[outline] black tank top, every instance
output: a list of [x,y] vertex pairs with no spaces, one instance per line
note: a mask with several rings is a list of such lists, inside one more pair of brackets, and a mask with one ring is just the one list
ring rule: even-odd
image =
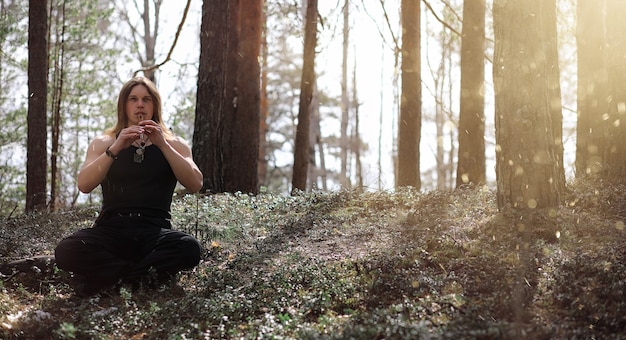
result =
[[139,212],[147,216],[171,219],[170,208],[173,194],[177,181],[169,164],[159,148],[153,144],[145,148],[144,158],[141,163],[135,163],[133,159],[137,148],[132,146],[120,152],[117,159],[115,159],[101,185],[103,196],[102,213],[135,213]]

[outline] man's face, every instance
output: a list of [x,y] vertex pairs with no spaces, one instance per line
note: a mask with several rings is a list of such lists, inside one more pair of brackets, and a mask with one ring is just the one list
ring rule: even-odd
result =
[[126,112],[128,120],[128,125],[138,125],[138,123],[144,120],[149,120],[153,118],[154,110],[154,102],[152,97],[144,85],[135,85],[132,89],[126,101]]

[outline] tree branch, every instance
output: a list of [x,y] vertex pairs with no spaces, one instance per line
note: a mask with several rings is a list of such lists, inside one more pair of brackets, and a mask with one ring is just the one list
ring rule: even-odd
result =
[[458,35],[459,37],[463,35],[462,34],[448,24],[437,15],[430,4],[427,0],[422,0],[422,1],[433,15],[436,19],[438,21],[445,27],[447,28]]
[[146,67],[140,69],[135,71],[134,73],[135,77],[139,72],[144,72],[151,71],[157,69],[162,66],[166,63],[171,60],[171,57],[178,40],[184,24],[186,20],[190,6],[192,0],[187,0],[187,3],[183,13],[183,16],[177,30],[174,40],[166,58],[161,63]]

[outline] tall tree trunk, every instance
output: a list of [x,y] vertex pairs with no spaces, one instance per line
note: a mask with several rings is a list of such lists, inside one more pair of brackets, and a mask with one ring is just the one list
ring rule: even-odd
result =
[[294,164],[292,182],[292,193],[306,190],[307,176],[309,157],[309,147],[310,113],[313,94],[313,89],[315,82],[315,49],[317,38],[317,0],[308,0],[306,18],[304,43],[303,64],[299,105],[298,121],[295,144],[294,157]]
[[[447,169],[445,158],[444,139],[444,126],[445,122],[444,103],[443,97],[444,93],[445,77],[445,60],[447,56],[446,50],[450,47],[446,46],[441,46],[442,50],[440,66],[436,73],[434,82],[435,94],[435,119],[436,141],[436,151],[435,155],[436,163],[436,188],[443,191],[446,187]],[[447,42],[441,41],[444,45]]]
[[349,188],[348,163],[348,155],[349,147],[348,134],[349,112],[350,108],[348,92],[348,74],[347,70],[348,66],[349,26],[349,0],[344,0],[343,11],[343,37],[342,60],[341,96],[341,106],[342,112],[340,126],[340,157],[341,161],[340,178],[340,184],[342,188]]
[[200,52],[198,76],[198,88],[193,139],[193,157],[203,174],[203,186],[202,191],[223,192],[224,188],[222,173],[224,164],[223,155],[222,134],[224,127],[224,113],[226,104],[224,98],[224,91],[226,84],[226,67],[228,55],[228,16],[224,13],[229,13],[229,1],[217,0],[203,0],[200,39]]
[[[321,184],[321,190],[326,191],[328,190],[327,177],[327,172],[325,158],[325,152],[321,129],[321,118],[319,108],[320,108],[319,95],[317,84],[317,79],[315,79],[315,85],[313,91],[313,98],[311,104],[311,110],[310,143],[310,153],[309,158],[310,162],[309,167],[309,188],[314,189],[320,189],[318,185],[318,179]],[[316,145],[318,150],[319,160],[319,166],[317,163],[315,149]]]
[[[311,119],[309,141],[309,158],[308,185],[311,190],[319,190],[326,191],[328,190],[327,179],[327,173],[325,159],[324,143],[321,134],[321,130],[319,110],[319,100],[317,90],[314,90],[313,100],[311,106]],[[317,148],[317,155],[319,155],[319,165],[316,160],[316,146]]]
[[554,46],[547,41],[542,30],[546,23],[546,15],[552,17],[541,2],[548,1],[552,7],[556,6],[555,0],[495,0],[493,6],[495,41],[493,70],[494,74],[495,105],[497,198],[498,208],[503,211],[510,208],[521,210],[557,207],[560,201],[558,178],[560,178],[554,131],[551,101],[556,100],[550,87],[552,80],[552,66],[548,60]]
[[606,0],[577,0],[577,45],[578,63],[577,114],[576,149],[575,173],[577,178],[589,175],[596,175],[601,173],[604,163],[603,152],[607,149],[606,141],[607,123],[610,121],[603,119],[608,112],[607,93],[608,80],[606,50],[606,31],[605,18]]
[[560,71],[558,51],[559,48],[558,43],[556,0],[554,1],[541,1],[542,20],[541,25],[542,41],[544,41],[544,46],[546,58],[546,84],[548,92],[548,107],[550,111],[554,148],[554,157],[556,170],[556,174],[553,180],[559,193],[565,192],[566,186],[566,182],[564,166],[563,124],[563,122],[560,81]]
[[357,182],[357,186],[359,190],[363,190],[364,185],[362,172],[361,153],[360,123],[359,110],[359,106],[357,87],[357,67],[356,58],[353,66],[352,89],[352,105],[351,105],[354,109],[354,129],[353,138],[354,142],[352,143],[353,147],[353,151],[355,156],[356,176]]
[[321,137],[321,129],[319,115],[319,108],[318,106],[317,111],[318,120],[317,118],[316,123],[316,135],[320,137],[317,140],[317,145],[319,157],[319,169],[320,173],[319,175],[322,187],[321,186],[321,190],[328,191],[328,181],[327,174],[328,172],[326,167],[325,156],[325,152],[323,139]]
[[204,175],[203,191],[258,193],[258,163],[260,96],[260,67],[258,60],[261,44],[262,0],[243,3],[238,0],[204,0],[201,31],[201,51],[198,78],[198,95],[194,128],[193,151],[194,158]]
[[604,175],[607,179],[621,183],[625,183],[624,174],[626,171],[626,37],[623,32],[626,32],[626,20],[622,17],[626,10],[626,3],[622,0],[607,0],[606,18],[608,49],[608,63],[607,67],[608,75],[608,86],[609,90],[607,98],[610,98],[608,112],[609,131],[606,152],[606,164],[607,168]]
[[267,75],[268,73],[268,56],[267,33],[267,18],[265,14],[267,10],[266,1],[264,0],[264,8],[262,21],[264,24],[262,30],[262,41],[261,58],[262,62],[261,73],[260,116],[259,129],[259,145],[258,168],[259,185],[262,186],[267,184],[267,176],[268,156],[267,133],[268,129],[267,120],[269,116],[267,91],[268,81]]
[[485,29],[485,15],[486,9],[485,0],[464,0],[461,57],[461,79],[459,125],[459,140],[458,161],[456,179],[456,187],[471,183],[477,185],[486,184],[486,168],[484,135],[485,131],[484,98],[485,77],[484,73]]
[[[377,158],[377,166],[378,170],[377,179],[377,187],[380,192],[383,188],[383,181],[382,148],[383,126],[383,120],[385,115],[384,102],[384,93],[385,75],[381,66],[380,79],[379,101],[380,101],[377,137],[377,147],[378,151]],[[381,65],[385,65],[384,52],[384,41],[381,44]]]
[[322,174],[322,169],[317,166],[315,147],[319,145],[318,149],[321,155],[323,152],[321,141],[320,114],[319,113],[319,94],[317,90],[317,86],[315,86],[313,90],[313,96],[310,107],[310,120],[309,143],[309,163],[307,177],[309,182],[308,186],[311,190],[315,190],[319,189],[318,184],[318,179]]
[[401,4],[402,30],[402,57],[401,70],[402,84],[400,108],[400,115],[398,137],[398,172],[396,182],[396,187],[405,187],[410,186],[419,190],[421,186],[419,161],[420,157],[419,146],[421,134],[421,80],[420,57],[420,1],[410,0],[402,0]]
[[46,205],[47,149],[47,87],[48,65],[48,0],[29,0],[28,61],[28,113],[27,120],[28,130],[27,145],[26,204],[25,208],[26,212],[44,209]]
[[[155,8],[155,13],[154,18],[151,17],[150,12],[150,0],[144,0],[144,9],[142,15],[142,19],[144,27],[144,33],[143,37],[145,53],[145,59],[141,60],[143,68],[148,68],[155,64],[155,50],[160,18],[160,8],[163,0],[157,0],[153,1]],[[156,83],[155,69],[150,69],[144,72],[145,77]],[[154,28],[152,28],[151,19],[154,19]]]
[[[260,68],[259,59],[261,43],[263,0],[230,0],[236,7],[231,18],[230,29],[231,53],[228,63],[233,66],[228,68],[226,95],[226,102],[233,104],[226,112],[226,128],[223,133],[225,146],[224,151],[224,189],[228,192],[235,192],[239,191],[256,194],[258,190],[258,170],[259,128],[260,102]],[[228,86],[228,79],[232,79],[232,85]]]
[[52,145],[50,159],[50,182],[50,197],[49,206],[51,210],[56,209],[59,198],[58,192],[60,176],[58,166],[58,162],[60,146],[60,136],[62,120],[61,113],[61,107],[63,90],[64,68],[65,34],[65,9],[66,1],[62,1],[61,8],[56,11],[55,26],[56,28],[54,46],[54,67],[52,92],[52,126],[51,141]]
[[[123,7],[120,11],[120,15],[129,27],[132,35],[132,40],[135,45],[135,50],[142,69],[136,72],[142,71],[145,77],[156,83],[156,46],[159,30],[161,7],[164,0],[143,0],[141,6],[138,0],[134,0],[133,6],[136,10],[140,18],[142,29],[139,30],[136,23],[128,16],[128,9]],[[154,15],[151,14],[150,7],[151,2],[154,6]],[[140,52],[143,48],[143,54]]]

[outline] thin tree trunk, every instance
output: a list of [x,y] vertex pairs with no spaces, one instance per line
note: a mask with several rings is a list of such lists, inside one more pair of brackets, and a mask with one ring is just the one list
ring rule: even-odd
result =
[[446,168],[444,144],[444,129],[445,119],[444,115],[443,93],[445,70],[444,61],[447,56],[445,50],[448,47],[443,47],[441,58],[442,58],[439,69],[435,76],[438,78],[435,81],[435,94],[436,98],[435,111],[436,139],[436,178],[437,184],[436,186],[438,190],[444,190],[446,185]]
[[353,150],[355,157],[356,174],[357,184],[358,190],[363,190],[364,185],[363,180],[361,158],[361,147],[360,128],[359,105],[357,89],[357,73],[356,69],[357,64],[356,59],[353,66],[352,99],[352,105],[351,105],[354,109],[354,119]]
[[347,77],[348,59],[349,33],[349,0],[344,0],[343,11],[343,38],[342,61],[341,95],[341,105],[342,113],[341,120],[340,143],[340,156],[341,160],[340,183],[342,188],[346,188],[349,186],[348,167],[348,153],[349,149],[348,132],[349,112],[350,108],[348,92],[348,75]]
[[[163,0],[156,0],[152,2],[155,4],[154,29],[152,29],[150,11],[150,7],[149,5],[151,0],[144,0],[144,12],[142,13],[142,17],[144,28],[144,33],[143,37],[145,52],[145,58],[142,62],[143,68],[148,68],[155,64],[155,50],[160,18],[160,7]],[[156,83],[155,69],[149,69],[144,73],[147,78]]]
[[261,80],[260,109],[259,136],[258,176],[260,186],[266,185],[267,177],[267,168],[268,164],[267,155],[268,148],[267,141],[267,130],[268,132],[267,120],[269,116],[267,92],[268,80],[267,76],[268,62],[267,28],[265,12],[266,12],[266,1],[264,0],[263,20],[262,47],[261,51],[262,55]]
[[[380,81],[380,91],[379,93],[380,97],[379,117],[378,136],[378,153],[377,158],[378,176],[377,180],[378,186],[379,191],[383,189],[383,182],[382,178],[383,174],[382,159],[382,140],[383,132],[384,104],[384,83],[385,75],[381,66]],[[384,47],[384,43],[382,43],[381,50],[381,65],[384,65],[384,53],[383,49]]]
[[[52,102],[53,100],[52,117],[52,132],[51,166],[50,173],[51,171],[50,197],[49,206],[51,210],[57,209],[58,198],[59,178],[58,160],[60,145],[60,141],[61,111],[61,106],[63,90],[65,37],[65,1],[63,1],[60,10],[57,10],[57,14],[55,27],[57,27],[55,39],[55,53],[54,58],[55,62],[54,69]],[[61,26],[61,33],[58,32],[58,26]]]
[[312,190],[318,190],[318,177],[320,177],[321,169],[317,167],[315,147],[318,145],[321,140],[320,118],[319,111],[319,94],[317,90],[317,86],[315,86],[313,90],[313,96],[310,107],[310,119],[309,144],[309,163],[307,177],[309,182],[308,187]]
[[306,189],[309,154],[309,133],[311,104],[313,93],[313,89],[315,82],[315,49],[317,38],[317,0],[308,0],[307,5],[304,45],[302,78],[301,83],[300,99],[294,156],[294,164],[292,182],[292,194],[298,191],[305,191]]
[[317,135],[320,136],[317,141],[318,150],[320,162],[319,168],[322,186],[322,191],[328,191],[327,171],[325,159],[325,152],[323,140],[321,137],[321,129],[319,118],[317,121],[317,128],[316,126]]

